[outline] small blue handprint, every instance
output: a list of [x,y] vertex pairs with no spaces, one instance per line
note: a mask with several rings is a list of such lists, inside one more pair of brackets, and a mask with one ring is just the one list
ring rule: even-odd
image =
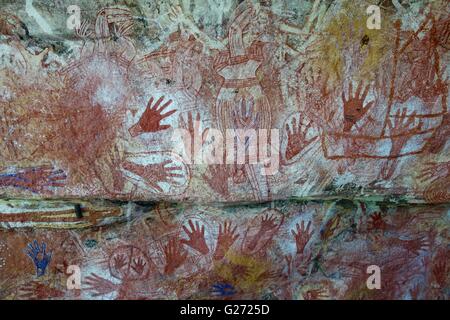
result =
[[237,293],[236,292],[235,288],[230,284],[224,283],[220,283],[213,285],[212,293],[216,296],[221,296],[223,297],[232,296]]
[[47,267],[50,262],[52,257],[52,253],[46,253],[46,245],[43,241],[41,246],[39,246],[38,240],[34,240],[33,243],[29,243],[27,249],[26,247],[25,253],[32,259],[34,264],[35,264],[37,277],[38,276],[39,277],[44,275]]

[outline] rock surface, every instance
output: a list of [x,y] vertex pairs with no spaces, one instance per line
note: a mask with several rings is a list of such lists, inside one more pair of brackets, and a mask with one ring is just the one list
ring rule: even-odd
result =
[[[369,9],[363,2],[329,0],[293,1],[182,0],[132,1],[96,1],[0,0],[0,299],[225,299],[449,299],[448,248],[450,164],[449,143],[450,4],[446,1],[385,1]],[[382,269],[383,290],[369,290],[366,282],[370,265]],[[66,286],[73,266],[81,272],[82,287],[74,290]]]
[[[395,197],[419,202],[444,203],[448,201],[449,164],[448,145],[448,23],[448,3],[438,1],[382,10],[380,29],[369,29],[366,8],[339,2],[318,1],[316,7],[307,1],[294,9],[294,2],[255,5],[250,3],[190,1],[191,6],[171,6],[166,1],[139,2],[132,6],[108,6],[99,2],[79,3],[80,25],[71,30],[66,27],[77,17],[65,13],[69,2],[27,1],[27,6],[3,1],[1,20],[2,47],[0,111],[1,119],[0,192],[4,198],[70,198],[215,202],[263,201],[290,198],[342,196],[363,197]],[[236,146],[226,133],[238,135]]]
[[[276,202],[271,205],[213,207],[213,206],[159,204],[151,207],[135,206],[128,208],[127,222],[102,227],[73,230],[49,229],[18,229],[14,232],[0,231],[0,299],[287,299],[448,299],[448,205],[395,206],[373,202],[358,203],[347,200],[334,202]],[[370,275],[368,266],[378,266],[381,270],[381,290],[370,290],[366,283]],[[68,269],[70,265],[78,268],[81,284],[80,290],[72,290],[66,285],[74,269]]]

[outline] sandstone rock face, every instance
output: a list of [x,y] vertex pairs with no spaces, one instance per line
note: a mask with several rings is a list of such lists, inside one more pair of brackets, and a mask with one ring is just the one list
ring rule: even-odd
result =
[[[0,291],[0,298],[211,298],[387,298],[448,299],[447,255],[450,170],[449,144],[450,4],[446,1],[388,1],[381,7],[343,1],[186,0],[176,4],[169,0],[124,2],[112,5],[108,1],[30,0],[23,3],[2,0],[0,11]],[[366,289],[367,266],[379,265],[391,287],[382,291]],[[72,290],[54,283],[64,283],[69,265],[77,265],[85,277],[86,290]]]
[[[197,205],[165,204],[149,207],[134,205],[128,208],[130,215],[127,224],[113,224],[101,227],[70,230],[44,227],[31,229],[17,229],[13,232],[0,232],[0,297],[14,299],[239,299],[447,299],[448,277],[448,205],[396,206],[373,202],[360,203],[347,200],[307,203],[281,201],[268,205],[214,207]],[[367,288],[369,266],[378,266],[381,270],[381,290]],[[74,270],[79,270],[81,289],[65,286]]]

